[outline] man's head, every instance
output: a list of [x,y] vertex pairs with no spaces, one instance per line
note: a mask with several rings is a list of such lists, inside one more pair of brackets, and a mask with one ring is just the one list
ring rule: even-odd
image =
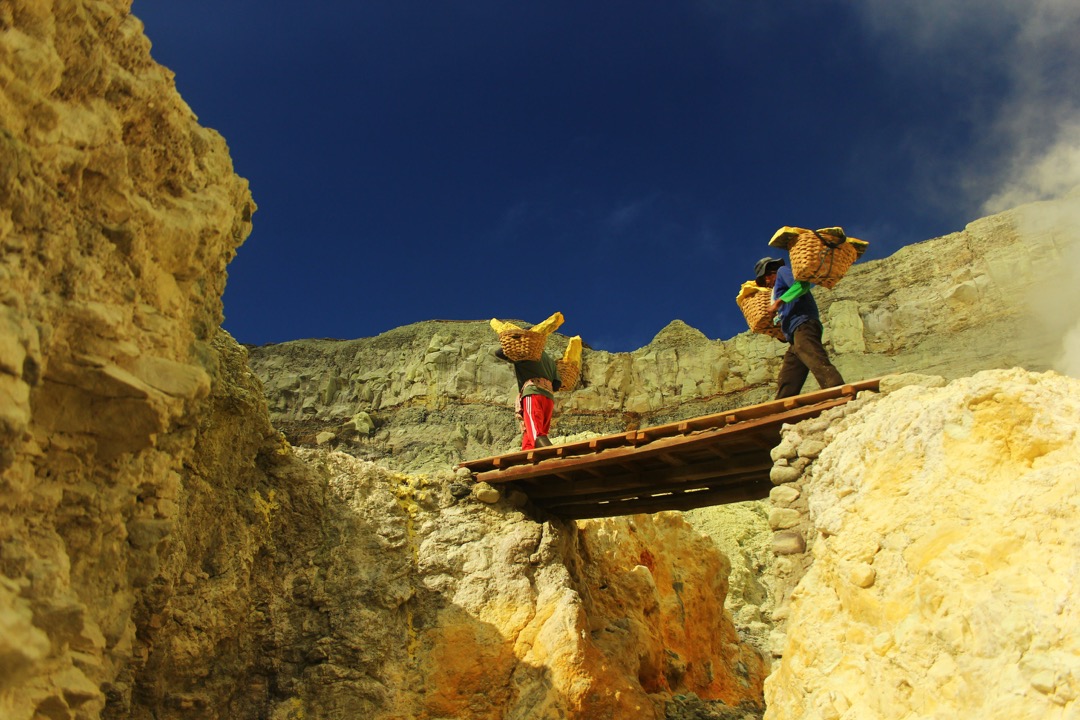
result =
[[783,259],[769,257],[765,257],[756,262],[754,270],[757,285],[765,287],[772,287],[775,283],[775,275],[778,269],[785,264]]

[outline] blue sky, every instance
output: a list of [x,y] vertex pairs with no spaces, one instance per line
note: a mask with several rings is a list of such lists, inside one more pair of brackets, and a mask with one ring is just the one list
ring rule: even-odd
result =
[[240,342],[259,344],[311,337],[359,338],[427,319],[520,319],[536,323],[558,309],[567,317],[561,332],[580,335],[593,348],[625,352],[643,346],[672,319],[681,319],[713,338],[729,338],[746,328],[733,299],[778,226],[838,226],[871,243],[866,259],[885,257],[905,245],[952,232],[992,210],[1057,193],[1080,180],[1071,161],[1080,145],[1080,4],[1070,0],[889,0],[744,3],[672,0],[501,2],[493,0],[280,3],[267,0],[134,0],[133,11],[145,24],[155,59],[175,72],[177,88],[202,122],[226,137],[238,174],[248,179],[257,205],[253,232],[229,268],[224,325]]

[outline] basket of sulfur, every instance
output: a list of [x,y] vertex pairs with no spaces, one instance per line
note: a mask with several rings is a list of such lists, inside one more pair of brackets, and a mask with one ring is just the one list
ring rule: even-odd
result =
[[865,251],[868,245],[865,241],[847,237],[841,227],[824,228],[816,231],[803,228],[785,226],[779,229],[769,242],[769,246],[788,250],[790,260],[790,266],[795,280],[808,282],[832,289],[846,273],[851,266]]
[[574,336],[570,340],[567,348],[562,358],[556,361],[556,365],[561,382],[560,391],[569,391],[575,388],[580,378],[581,372],[581,365],[582,343],[580,336]]
[[773,324],[774,313],[769,310],[772,303],[771,290],[765,287],[758,286],[755,281],[748,281],[743,283],[736,300],[752,332],[770,336],[780,340],[784,340],[783,334],[779,326]]
[[534,326],[530,329],[524,329],[512,323],[503,322],[493,318],[490,322],[491,327],[498,335],[503,354],[511,361],[540,360],[548,335],[556,330],[563,323],[563,317],[560,312],[556,312],[543,322]]

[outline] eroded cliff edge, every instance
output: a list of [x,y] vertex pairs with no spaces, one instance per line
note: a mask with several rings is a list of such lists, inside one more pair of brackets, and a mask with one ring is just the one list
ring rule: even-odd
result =
[[[1076,264],[1076,228],[1080,226],[1080,193],[1060,200],[1029,204],[972,222],[961,231],[903,248],[889,258],[856,264],[834,290],[816,289],[815,296],[822,312],[826,346],[839,370],[848,381],[912,372],[955,378],[988,368],[1022,367],[1039,372],[1060,365],[1063,335],[1075,320],[1072,269]],[[517,432],[511,409],[514,385],[511,368],[493,357],[498,340],[485,322],[428,322],[395,329],[376,337],[352,340],[307,340],[250,348],[252,367],[263,380],[274,423],[296,444],[332,446],[403,470],[422,471],[514,449]],[[786,344],[747,332],[730,339],[713,339],[675,320],[646,347],[626,354],[584,350],[582,387],[571,393],[559,393],[552,435],[573,438],[584,432],[612,433],[771,400],[778,369]],[[549,341],[550,349],[561,352],[568,339],[555,334]],[[568,316],[564,329],[573,330],[573,309],[559,308]],[[805,390],[817,387],[811,377]]]
[[339,454],[295,453],[270,423],[260,381],[248,368],[246,352],[219,328],[226,265],[249,232],[254,206],[245,182],[234,174],[223,138],[201,126],[174,90],[170,73],[153,62],[140,24],[124,0],[17,1],[0,4],[0,245],[0,605],[0,714],[6,718],[529,717],[662,717],[677,691],[758,713],[766,664],[753,648],[741,642],[723,608],[728,561],[679,518],[639,524],[624,519],[582,527],[535,522],[507,502],[493,507],[451,495],[449,478],[406,477]]
[[[415,341],[423,352],[403,401],[395,401],[397,374],[387,371],[367,439],[387,430],[392,444],[363,446],[364,419],[347,393],[379,388],[342,363],[342,411],[325,412],[330,445],[384,453],[378,466],[342,453],[290,448],[270,423],[261,384],[242,349],[219,329],[224,267],[248,232],[253,204],[218,135],[197,126],[122,0],[17,1],[0,4],[0,243],[3,247],[0,341],[0,715],[13,718],[586,717],[742,717],[760,715],[761,683],[769,664],[735,629],[723,610],[728,561],[677,515],[569,525],[533,520],[507,497],[493,507],[455,496],[445,474],[396,472],[407,463],[445,468],[458,453],[497,447],[501,436],[473,437],[473,422],[443,423],[442,383],[463,356],[452,332]],[[823,465],[804,463],[806,495],[788,498],[823,564],[808,567],[805,604],[795,591],[770,688],[771,712],[815,717],[971,714],[975,681],[1004,679],[1050,717],[1074,714],[1076,616],[1056,599],[1075,594],[1074,552],[1057,530],[1076,526],[1073,412],[1046,416],[1037,408],[1073,408],[1072,389],[1021,373],[1012,382],[1040,387],[1037,403],[1009,400],[1018,394],[999,381],[903,398],[914,409],[926,403],[947,428],[924,435],[924,422],[908,422],[909,435],[886,431],[905,405],[867,416],[866,449],[853,440],[811,452],[800,442],[787,466],[817,456]],[[880,313],[857,311],[870,362],[892,362],[906,343],[929,348],[923,364],[904,367],[955,376],[977,369],[969,363],[1048,365],[1053,344],[1039,333],[1026,345],[1010,346],[1012,332],[1031,325],[1016,308],[1046,288],[1028,282],[1008,291],[1010,278],[1040,278],[1067,264],[1060,222],[984,256],[964,253],[992,242],[963,242],[925,265],[946,283],[936,292],[881,277]],[[962,612],[954,579],[1001,555],[954,543],[949,532],[928,548],[910,539],[926,509],[884,503],[876,481],[844,464],[877,448],[911,448],[911,468],[943,438],[960,441],[947,458],[981,457],[969,485],[986,473],[998,489],[1026,479],[1043,495],[1012,496],[1024,506],[1048,511],[1008,530],[1051,564],[986,566],[990,589],[1052,587],[1030,615]],[[580,431],[697,413],[715,403],[753,401],[723,389],[767,395],[776,349],[718,360],[716,342],[677,324],[637,357],[614,357],[590,383],[599,404],[581,417]],[[886,637],[866,643],[876,618],[845,620],[842,611],[877,604],[912,612]],[[897,703],[885,710],[869,706],[872,690],[840,691],[831,682],[861,673],[890,682]],[[909,475],[895,478],[897,499],[917,489],[934,504],[953,479]],[[862,515],[863,502],[895,525],[864,529],[853,520],[815,525],[835,505]],[[1005,215],[1009,229],[1055,216],[1051,202]],[[1005,621],[1007,642],[985,644],[986,633],[964,631],[983,616]],[[488,407],[508,419],[507,376],[475,384],[500,394]],[[911,587],[949,589],[910,607],[891,595]],[[989,415],[1002,418],[977,446],[963,430],[987,427]],[[924,575],[912,559],[939,560],[946,573]],[[956,302],[974,304],[979,313],[942,312]],[[925,682],[940,701],[905,690]],[[888,537],[873,554],[859,538]],[[927,317],[898,321],[921,302]],[[937,653],[918,654],[916,640],[927,640]],[[406,412],[379,425],[378,412]],[[357,438],[336,431],[348,420]],[[1003,223],[1001,215],[971,227]]]

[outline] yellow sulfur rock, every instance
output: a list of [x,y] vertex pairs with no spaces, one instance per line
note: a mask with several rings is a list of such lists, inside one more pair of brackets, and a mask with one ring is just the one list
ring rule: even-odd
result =
[[503,322],[493,317],[490,321],[490,325],[497,334],[501,334],[504,332],[516,330],[520,330],[523,329],[513,323]]
[[570,340],[566,350],[563,355],[562,360],[566,362],[580,366],[581,362],[582,348],[582,341],[580,336],[573,336]]
[[754,280],[750,280],[743,283],[738,294],[736,299],[738,304],[742,305],[745,300],[761,292],[769,292],[769,289],[758,286]]
[[560,327],[564,323],[564,318],[561,312],[556,311],[547,319],[531,328],[533,332],[549,335]]
[[[545,320],[532,327],[529,331],[539,334],[548,335],[555,331],[563,324],[564,320],[562,313],[557,311]],[[512,323],[501,321],[492,317],[489,324],[498,335],[510,331],[522,331],[522,328]]]

